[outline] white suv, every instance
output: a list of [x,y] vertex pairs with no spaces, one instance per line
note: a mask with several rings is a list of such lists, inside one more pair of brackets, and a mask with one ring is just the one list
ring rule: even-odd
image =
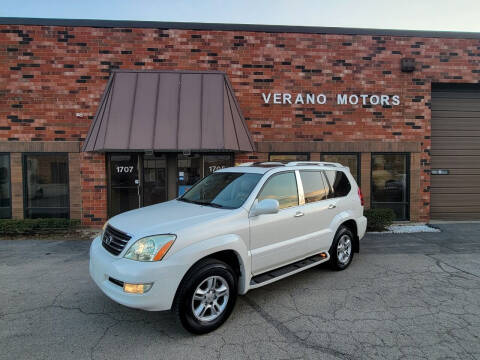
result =
[[171,309],[175,311],[184,327],[194,333],[206,333],[219,327],[229,316],[234,306],[237,294],[244,294],[248,291],[328,261],[334,270],[343,270],[351,263],[354,253],[359,251],[359,240],[365,235],[366,219],[363,215],[363,201],[361,193],[348,168],[336,163],[311,162],[257,163],[219,170],[200,181],[182,196],[174,200],[123,213],[112,218],[105,224],[102,234],[93,241],[90,251],[90,275],[104,293],[116,302],[131,307],[154,311]]

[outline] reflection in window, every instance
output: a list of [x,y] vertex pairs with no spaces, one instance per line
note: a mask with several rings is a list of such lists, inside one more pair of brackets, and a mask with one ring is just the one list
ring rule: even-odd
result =
[[258,201],[266,199],[276,199],[279,203],[279,208],[281,209],[296,206],[299,204],[297,187],[295,175],[293,172],[287,172],[274,175],[269,179],[264,187],[258,197]]
[[217,172],[208,176],[194,186],[180,198],[182,200],[202,204],[213,204],[211,205],[232,209],[240,207],[246,200],[262,176],[263,174],[247,173],[221,172]]
[[394,210],[396,216],[396,220],[408,220],[408,164],[408,155],[404,154],[372,154],[372,208],[390,208]]
[[358,184],[359,178],[359,163],[358,154],[350,154],[346,153],[342,154],[322,153],[321,156],[321,161],[330,162],[334,162],[339,163],[345,166],[349,167],[351,173],[354,178]]
[[0,218],[10,218],[11,216],[10,178],[10,163],[9,154],[0,154]]
[[301,153],[294,154],[278,153],[273,153],[269,154],[269,161],[276,162],[284,162],[303,161],[308,161],[309,159],[309,154]]
[[300,171],[300,175],[304,191],[305,203],[310,203],[326,199],[329,191],[327,186],[325,185],[321,171]]
[[325,173],[331,188],[332,192],[329,196],[330,198],[337,197],[342,197],[348,195],[351,189],[351,185],[345,173],[341,171],[327,170]]
[[26,192],[25,197],[26,199],[25,218],[69,218],[69,200],[68,177],[68,159],[67,154],[38,154],[36,155],[25,155],[25,162],[24,183],[26,187]]

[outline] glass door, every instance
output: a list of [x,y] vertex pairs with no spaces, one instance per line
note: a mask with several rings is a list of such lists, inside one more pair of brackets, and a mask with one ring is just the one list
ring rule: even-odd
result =
[[167,162],[165,154],[160,155],[145,155],[143,159],[143,206],[147,206],[166,201],[167,199]]
[[118,214],[132,209],[139,208],[141,205],[139,172],[138,166],[139,162],[139,154],[109,154],[109,161],[110,188],[109,195],[109,216],[111,217]]
[[390,208],[395,211],[396,220],[409,220],[409,212],[409,156],[406,154],[388,154],[374,153],[372,156],[371,208]]

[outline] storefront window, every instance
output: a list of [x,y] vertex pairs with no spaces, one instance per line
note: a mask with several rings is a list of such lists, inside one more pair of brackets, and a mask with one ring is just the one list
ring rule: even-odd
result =
[[232,166],[233,166],[232,154],[211,154],[209,155],[204,155],[204,169],[203,178],[209,175],[217,170]]
[[372,208],[390,208],[394,210],[396,216],[396,220],[408,220],[409,216],[408,209],[409,211],[408,166],[408,155],[404,154],[372,154],[372,191],[371,204]]
[[359,157],[357,153],[321,153],[321,161],[330,162],[336,162],[348,167],[349,167],[351,174],[359,184],[359,176],[360,172],[359,161]]
[[305,153],[270,153],[269,156],[269,161],[276,162],[284,162],[303,161],[309,161],[309,154]]
[[30,154],[24,156],[24,171],[25,199],[25,218],[69,218],[69,197],[68,174],[68,158],[67,154]]
[[0,154],[0,218],[11,218],[11,201],[10,178],[10,163],[9,154]]

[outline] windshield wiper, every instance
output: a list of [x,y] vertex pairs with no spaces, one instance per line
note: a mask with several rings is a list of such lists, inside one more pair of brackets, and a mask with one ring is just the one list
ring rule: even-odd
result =
[[223,205],[211,202],[202,202],[200,201],[190,200],[182,198],[178,198],[177,200],[195,204],[205,206],[209,206],[217,208],[224,208],[224,206]]
[[205,204],[216,208],[224,208],[224,207],[223,205],[211,202],[212,203]]

